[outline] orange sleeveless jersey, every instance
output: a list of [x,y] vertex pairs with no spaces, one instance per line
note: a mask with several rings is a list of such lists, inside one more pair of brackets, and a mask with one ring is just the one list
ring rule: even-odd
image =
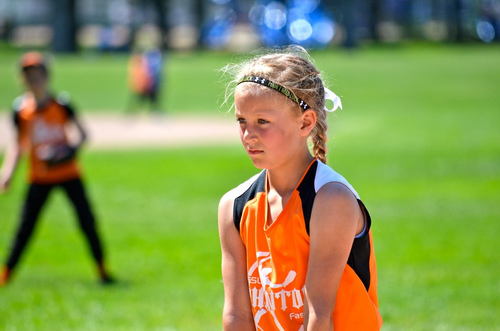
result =
[[75,160],[73,159],[57,165],[50,166],[44,161],[39,158],[51,145],[68,144],[67,136],[64,127],[73,115],[72,110],[67,106],[62,104],[51,98],[46,105],[41,108],[37,109],[35,99],[30,94],[26,94],[17,99],[15,103],[14,110],[15,122],[18,128],[19,138],[19,142],[23,149],[28,151],[29,155],[29,182],[40,184],[54,184],[74,179],[79,178],[80,174]]
[[300,183],[278,217],[270,226],[266,225],[268,209],[267,199],[266,170],[241,185],[248,186],[247,190],[234,201],[233,218],[246,248],[248,280],[256,330],[303,330],[304,289],[309,255],[309,221],[316,192],[327,182],[340,182],[347,186],[357,198],[366,217],[366,230],[364,234],[356,238],[340,282],[333,314],[334,330],[379,330],[382,324],[382,320],[378,310],[377,285],[377,275],[370,228],[371,222],[369,215],[355,190],[343,177],[321,162],[314,161],[304,175]]

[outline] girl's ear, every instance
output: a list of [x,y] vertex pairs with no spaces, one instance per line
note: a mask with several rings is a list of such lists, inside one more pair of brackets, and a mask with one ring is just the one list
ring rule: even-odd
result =
[[306,137],[309,136],[310,133],[314,128],[316,124],[317,118],[316,112],[312,109],[308,109],[301,115],[302,119],[301,134]]

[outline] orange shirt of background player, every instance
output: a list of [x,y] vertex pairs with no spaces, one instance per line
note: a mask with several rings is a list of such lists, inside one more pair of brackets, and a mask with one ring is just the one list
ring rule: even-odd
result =
[[142,55],[135,55],[130,58],[129,64],[129,85],[132,91],[138,94],[144,94],[148,89],[151,84],[151,79],[150,75],[148,71],[147,64],[145,60]]
[[46,184],[53,184],[81,177],[75,160],[72,159],[60,164],[51,166],[41,159],[41,154],[45,153],[50,146],[68,143],[65,127],[69,119],[68,115],[64,107],[52,99],[45,106],[40,109],[36,109],[36,103],[33,97],[26,96],[18,114],[19,126],[19,139],[23,150],[28,150],[30,158],[29,179],[29,183]]

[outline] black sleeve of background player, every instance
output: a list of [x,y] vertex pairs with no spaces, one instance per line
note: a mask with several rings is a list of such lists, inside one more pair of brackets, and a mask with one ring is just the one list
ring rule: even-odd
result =
[[19,113],[16,109],[12,109],[12,119],[13,123],[16,128],[19,128]]
[[66,110],[67,116],[70,118],[74,118],[75,116],[75,111],[73,107],[69,104],[64,104],[66,105],[63,105]]

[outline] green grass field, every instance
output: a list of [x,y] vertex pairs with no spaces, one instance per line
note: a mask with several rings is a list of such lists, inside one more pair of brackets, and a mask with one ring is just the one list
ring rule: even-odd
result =
[[[498,257],[500,225],[500,92],[500,46],[409,45],[398,47],[373,47],[352,53],[335,50],[313,53],[317,66],[325,72],[333,90],[342,96],[344,108],[330,117],[329,164],[346,177],[357,189],[371,213],[378,268],[380,309],[385,321],[383,330],[500,330],[500,262]],[[121,282],[106,289],[96,284],[89,257],[70,210],[62,195],[56,193],[44,212],[37,232],[12,283],[0,291],[0,329],[49,329],[220,330],[223,297],[216,215],[219,196],[256,172],[239,146],[219,146],[121,151],[85,151],[82,156],[89,191],[99,218],[112,269]],[[90,59],[83,57],[56,57],[55,87],[65,86],[83,111],[120,111],[126,102],[125,57],[95,56]],[[170,113],[217,113],[223,88],[216,70],[235,57],[220,53],[197,53],[185,55],[171,54],[165,106]],[[0,253],[2,259],[10,242],[23,192],[23,164],[8,195],[0,196]],[[6,73],[14,71],[2,61],[0,67],[0,104],[8,104],[18,91],[5,81]],[[86,80],[102,72],[102,79]]]

